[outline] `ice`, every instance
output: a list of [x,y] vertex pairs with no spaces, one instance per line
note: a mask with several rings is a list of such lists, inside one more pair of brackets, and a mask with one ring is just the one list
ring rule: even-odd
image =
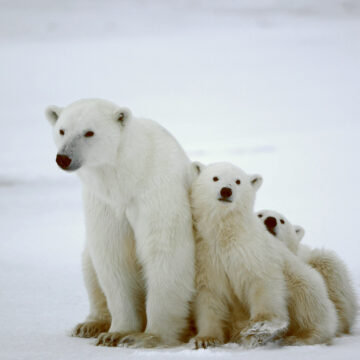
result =
[[83,97],[102,97],[130,107],[136,115],[149,117],[159,122],[175,135],[192,159],[206,163],[225,160],[236,163],[248,172],[263,174],[264,183],[258,194],[256,209],[268,208],[284,213],[288,219],[306,229],[304,244],[335,249],[349,266],[356,288],[360,289],[359,237],[358,233],[360,172],[358,167],[360,124],[360,4],[354,0],[288,1],[284,0],[234,1],[229,0],[133,1],[6,1],[0,2],[0,212],[1,216],[0,261],[0,359],[127,359],[134,358],[179,359],[215,358],[278,359],[313,357],[319,359],[357,359],[360,349],[360,330],[358,324],[352,335],[335,339],[332,346],[325,345],[281,348],[273,343],[251,351],[235,345],[195,351],[188,345],[173,349],[147,350],[95,347],[95,340],[73,338],[68,335],[73,326],[86,317],[88,304],[82,279],[80,263],[84,232],[80,184],[75,175],[67,174],[57,168],[50,126],[44,118],[44,109],[48,104],[64,105]]

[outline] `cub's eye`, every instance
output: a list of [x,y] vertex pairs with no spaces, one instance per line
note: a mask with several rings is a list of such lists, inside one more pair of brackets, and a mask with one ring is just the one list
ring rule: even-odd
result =
[[242,184],[241,183],[241,182],[238,178],[236,181],[237,186],[238,185]]
[[280,219],[281,224],[285,224],[285,221],[282,219]]
[[216,182],[220,179],[219,178],[215,176],[214,178],[213,176],[213,181]]
[[89,131],[85,133],[84,136],[86,137],[90,137],[94,136],[94,132],[93,131]]
[[66,132],[62,129],[59,130],[60,135],[62,135],[62,137],[65,133]]
[[262,214],[258,214],[258,217],[261,218],[262,218],[263,215]]

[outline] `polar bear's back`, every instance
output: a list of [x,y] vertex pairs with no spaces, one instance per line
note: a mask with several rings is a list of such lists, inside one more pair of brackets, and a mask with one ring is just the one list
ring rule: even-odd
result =
[[188,187],[193,179],[193,172],[190,161],[183,149],[173,135],[158,123],[152,120],[143,118],[132,118],[132,139],[137,142],[140,147],[140,152],[144,152],[142,155],[148,157],[145,165],[147,176],[154,175],[156,174],[156,177],[166,178],[167,176],[174,177],[178,176],[185,182]]

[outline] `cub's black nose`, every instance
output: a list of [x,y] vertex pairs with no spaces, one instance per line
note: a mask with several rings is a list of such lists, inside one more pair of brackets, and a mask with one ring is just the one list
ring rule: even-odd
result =
[[220,192],[221,196],[224,198],[228,198],[232,195],[232,191],[231,189],[227,187],[223,187]]
[[63,169],[67,169],[71,163],[72,160],[67,156],[66,155],[62,155],[58,154],[56,158],[56,161],[60,168],[61,167]]
[[265,219],[264,223],[269,231],[273,233],[273,229],[277,226],[277,222],[276,218],[275,218],[271,216],[270,216]]

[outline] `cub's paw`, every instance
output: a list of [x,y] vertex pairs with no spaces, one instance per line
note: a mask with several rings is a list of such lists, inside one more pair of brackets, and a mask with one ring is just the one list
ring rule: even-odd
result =
[[119,341],[127,335],[129,335],[127,333],[119,332],[103,332],[105,333],[101,333],[98,337],[98,340],[96,344],[96,346],[105,346],[114,347],[116,346],[121,342]]
[[209,347],[213,347],[222,345],[223,343],[221,340],[216,337],[206,336],[197,336],[191,340],[191,342],[196,350],[201,348],[205,349]]
[[251,335],[244,338],[242,338],[241,344],[247,349],[252,349],[257,347],[263,344],[262,340],[257,337],[253,335]]
[[76,325],[71,334],[71,336],[85,338],[89,338],[96,337],[101,333],[106,332],[109,330],[110,326],[110,322],[104,321],[90,321],[88,322],[80,323]]
[[164,344],[162,340],[159,336],[149,333],[145,333],[144,332],[140,333],[136,333],[130,334],[122,338],[121,343],[120,341],[121,344],[129,347],[140,348],[152,348],[160,346]]
[[259,321],[251,324],[243,330],[241,331],[241,335],[243,339],[242,343],[248,348],[252,348],[266,343],[272,340],[277,336],[285,332],[287,327],[287,322],[278,320],[272,321]]

